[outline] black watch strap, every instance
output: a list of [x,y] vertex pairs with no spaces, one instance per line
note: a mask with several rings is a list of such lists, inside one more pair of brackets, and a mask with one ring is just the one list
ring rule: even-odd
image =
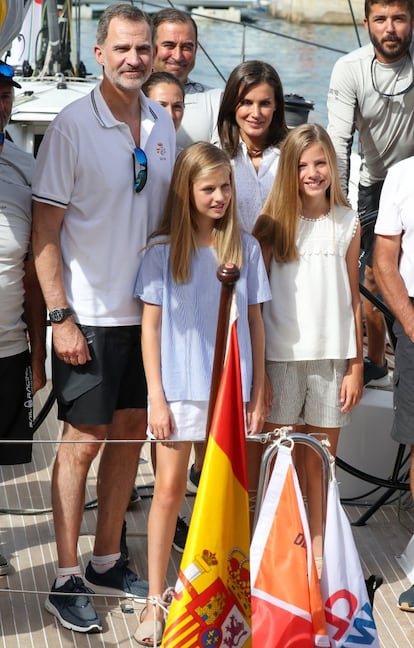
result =
[[64,321],[73,314],[73,311],[69,308],[56,308],[49,312],[49,318],[51,323],[61,323]]

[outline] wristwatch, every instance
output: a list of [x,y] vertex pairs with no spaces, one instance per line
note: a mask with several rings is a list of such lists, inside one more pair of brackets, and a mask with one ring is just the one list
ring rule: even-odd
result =
[[49,318],[51,323],[62,323],[62,322],[73,314],[72,310],[69,308],[56,308],[49,312]]

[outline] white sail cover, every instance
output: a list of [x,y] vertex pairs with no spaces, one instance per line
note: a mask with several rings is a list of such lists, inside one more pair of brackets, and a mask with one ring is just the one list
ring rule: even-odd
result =
[[24,0],[0,0],[0,18],[6,16],[0,26],[0,58],[10,48],[13,40],[19,33],[22,27],[24,12]]
[[24,61],[27,60],[34,68],[36,61],[36,48],[38,40],[38,36],[41,29],[42,19],[42,0],[32,0],[28,9],[25,13],[23,24],[21,27],[18,37],[14,39],[11,48],[10,55],[8,62],[16,68],[21,69]]

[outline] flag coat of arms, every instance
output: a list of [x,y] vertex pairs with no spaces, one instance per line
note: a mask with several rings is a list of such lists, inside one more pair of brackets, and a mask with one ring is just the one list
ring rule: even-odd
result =
[[290,448],[281,445],[261,509],[251,547],[252,620],[253,648],[309,648],[330,646],[327,633],[319,584],[311,547],[311,541],[307,518]]
[[250,590],[249,549],[250,540],[245,431],[239,356],[236,328],[234,321],[231,326],[227,355],[214,410],[202,473],[194,506],[193,514],[162,642],[163,648],[224,647],[251,648],[251,613]]
[[340,501],[338,484],[332,467],[331,478],[328,489],[326,525],[325,529],[324,552],[321,582],[321,589],[324,605],[328,631],[332,648],[351,648],[365,646],[373,648],[379,648],[379,641],[371,607],[358,555],[349,521],[341,505]]

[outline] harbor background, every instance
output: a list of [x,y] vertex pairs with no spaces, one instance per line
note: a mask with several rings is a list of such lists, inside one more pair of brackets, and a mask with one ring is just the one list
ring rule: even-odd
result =
[[270,11],[273,16],[281,17],[298,22],[321,22],[330,24],[334,23],[339,24],[348,24],[352,22],[350,5],[355,18],[362,23],[364,12],[364,0],[352,0],[352,4],[347,0],[335,0],[335,2],[326,2],[326,0],[270,0],[269,5]]
[[[226,80],[231,72],[242,60],[243,52],[245,60],[258,59],[267,61],[276,68],[281,78],[285,94],[295,93],[314,103],[315,109],[309,113],[309,121],[327,125],[327,114],[326,101],[331,71],[336,60],[344,53],[360,47],[354,26],[346,25],[307,24],[294,24],[271,16],[266,9],[242,9],[242,23],[224,22],[196,16],[196,9],[193,14],[198,25],[200,46],[197,56],[197,63],[190,77],[215,87],[224,87],[225,82],[204,53],[203,48]],[[81,25],[81,57],[89,73],[100,74],[100,68],[94,58],[93,49],[98,18],[83,18]],[[369,40],[364,28],[359,25],[358,32],[361,43],[366,44]],[[159,9],[156,5],[144,4],[143,9],[151,14]]]

